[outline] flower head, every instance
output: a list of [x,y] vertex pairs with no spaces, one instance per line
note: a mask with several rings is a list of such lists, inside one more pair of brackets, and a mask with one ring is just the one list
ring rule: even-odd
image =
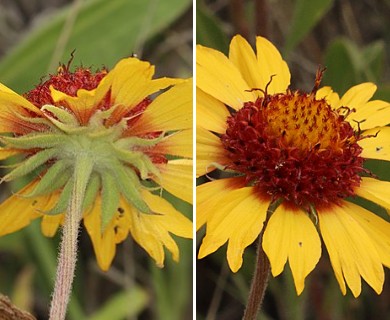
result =
[[[11,181],[31,174],[35,178],[21,190],[0,205],[0,236],[14,232],[26,226],[35,218],[42,218],[42,233],[52,237],[62,222],[72,199],[72,190],[80,190],[78,201],[82,204],[82,217],[93,244],[99,266],[104,270],[108,269],[114,257],[116,244],[124,240],[129,234],[162,266],[164,261],[164,245],[172,253],[175,260],[179,259],[179,250],[170,233],[183,237],[190,238],[192,234],[191,222],[177,211],[171,204],[152,191],[164,189],[185,201],[191,202],[191,157],[191,80],[167,78],[153,79],[154,67],[148,63],[134,58],[121,59],[111,72],[105,69],[93,73],[87,68],[78,68],[72,73],[67,65],[62,65],[57,73],[31,91],[22,96],[0,84],[0,125],[1,159],[13,157],[17,159],[10,172],[3,177],[2,181]],[[161,90],[166,90],[153,100],[150,95],[155,95]]]
[[384,126],[390,123],[390,105],[382,100],[369,101],[377,88],[373,83],[365,83],[352,87],[341,98],[328,87],[319,88],[323,71],[318,70],[312,92],[305,92],[290,89],[290,75],[288,67],[275,47],[267,39],[256,37],[257,54],[240,35],[232,39],[228,58],[214,49],[197,46],[197,176],[203,175],[217,169],[225,171],[225,178],[205,183],[197,188],[197,228],[206,224],[206,231],[199,252],[201,258],[215,251],[228,241],[227,257],[230,268],[235,272],[241,267],[244,249],[253,242],[265,227],[262,246],[270,261],[272,274],[276,276],[282,272],[287,261],[291,268],[298,295],[303,291],[305,278],[315,267],[321,255],[321,236],[330,256],[331,263],[343,295],[348,285],[355,297],[361,293],[361,277],[379,294],[382,289],[384,278],[383,265],[390,266],[390,224],[376,215],[349,201],[351,197],[360,196],[389,208],[390,183],[373,178],[373,174],[363,167],[364,159],[380,159],[390,161],[387,150],[390,140],[390,130]]

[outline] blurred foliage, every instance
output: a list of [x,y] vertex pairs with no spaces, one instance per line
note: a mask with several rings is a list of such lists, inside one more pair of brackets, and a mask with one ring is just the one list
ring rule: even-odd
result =
[[[349,87],[362,82],[369,81],[376,83],[378,88],[374,98],[390,101],[390,47],[390,23],[388,18],[390,13],[390,1],[378,1],[296,0],[289,1],[275,0],[242,1],[229,0],[197,0],[197,43],[228,53],[228,43],[233,35],[242,34],[253,46],[256,35],[266,36],[278,47],[287,61],[292,75],[291,88],[311,91],[314,84],[315,73],[319,65],[327,67],[322,85],[331,85],[341,96]],[[323,245],[323,255],[315,269],[306,280],[305,289],[302,295],[297,297],[288,263],[283,273],[276,278],[270,277],[268,290],[266,294],[260,319],[279,319],[286,320],[316,319],[331,320],[352,319],[357,320],[390,318],[390,271],[386,268],[386,279],[382,293],[379,297],[373,290],[362,281],[362,295],[356,300],[349,291],[345,297],[341,293],[330,264],[326,250]],[[254,268],[256,243],[245,250],[243,267],[234,275],[229,269],[226,260],[226,245],[211,255],[197,261],[197,319],[218,320],[238,319],[242,317]],[[369,160],[365,166],[383,180],[390,181],[390,167],[388,162]],[[385,211],[373,203],[355,199],[360,204],[389,220]],[[197,246],[199,246],[204,233],[203,227],[198,234]],[[203,184],[204,178],[200,177],[198,182]]]
[[327,68],[324,78],[324,82],[331,84],[335,91],[340,92],[344,92],[354,84],[369,81],[376,83],[380,81],[382,75],[385,52],[384,42],[380,40],[373,42],[362,48],[357,47],[355,43],[346,38],[337,38],[331,42],[325,55],[324,64]]
[[221,22],[218,17],[214,15],[204,6],[199,2],[196,9],[196,19],[197,23],[196,34],[196,42],[205,46],[217,48],[224,53],[228,52],[229,38],[220,26]]
[[186,11],[192,2],[188,0],[151,1],[137,0],[129,1],[125,0],[103,1],[105,0],[83,1],[78,0],[72,5],[55,12],[44,18],[42,22],[5,57],[1,60],[0,67],[1,82],[19,91],[27,91],[38,81],[41,76],[54,71],[60,61],[69,61],[72,50],[75,50],[74,65],[84,64],[98,68],[104,65],[110,68],[120,59],[133,53],[142,56],[142,49],[146,41],[157,35],[171,24]]
[[[13,48],[7,48],[7,53],[0,60],[0,82],[20,93],[30,90],[50,73],[54,72],[60,62],[66,64],[75,50],[72,66],[82,65],[96,69],[104,66],[111,68],[119,59],[134,54],[156,65],[156,75],[161,76],[191,77],[192,73],[192,2],[188,0],[111,0],[76,0],[61,7],[43,11],[38,18],[29,17],[33,22]],[[131,319],[188,319],[192,312],[192,241],[178,239],[181,255],[180,263],[173,262],[169,253],[166,259],[166,266],[159,270],[149,256],[130,239],[117,246],[117,255],[111,268],[106,274],[98,270],[91,242],[83,229],[80,234],[80,247],[73,296],[70,303],[68,319],[73,320],[89,319],[93,320],[108,319],[116,320]],[[48,239],[41,235],[39,221],[35,221],[22,231],[0,238],[0,291],[10,297],[16,305],[30,311],[40,319],[46,319],[55,273],[59,235],[52,239]],[[21,1],[16,4],[1,4],[2,14],[6,15],[7,9],[14,14],[16,5],[25,6],[20,12],[29,12],[32,3]],[[192,213],[191,206],[175,198],[172,204],[191,219]],[[42,1],[41,7],[50,6],[51,1]],[[15,192],[19,186],[12,186]]]
[[286,37],[286,42],[284,50],[286,54],[295,48],[295,47],[312,29],[315,25],[324,15],[330,8],[335,0],[319,0],[315,1],[309,0],[297,0],[294,5],[294,12],[288,34]]

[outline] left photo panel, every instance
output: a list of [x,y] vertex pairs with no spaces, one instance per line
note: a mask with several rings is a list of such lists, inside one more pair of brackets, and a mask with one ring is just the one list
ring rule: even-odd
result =
[[32,3],[25,1],[4,1],[0,3],[1,20],[0,29],[0,312],[0,319],[101,320],[148,319],[192,320],[193,308],[193,188],[193,3],[188,0],[115,0],[111,1],[95,0],[39,0]]

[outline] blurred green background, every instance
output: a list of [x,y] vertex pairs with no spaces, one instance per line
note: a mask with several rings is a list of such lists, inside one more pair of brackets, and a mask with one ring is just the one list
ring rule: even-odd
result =
[[[242,34],[253,46],[256,35],[266,36],[277,46],[288,63],[292,75],[291,88],[310,91],[314,85],[315,73],[319,65],[328,67],[322,83],[331,86],[341,94],[353,85],[370,80],[379,86],[374,98],[390,101],[390,19],[390,1],[348,0],[344,1],[328,0],[254,0],[197,0],[196,20],[196,43],[215,48],[227,54],[231,37],[236,34]],[[379,297],[363,280],[362,293],[356,300],[349,291],[346,297],[342,296],[331,267],[325,248],[323,246],[323,255],[315,270],[307,277],[304,293],[297,298],[290,270],[288,264],[280,277],[270,279],[260,319],[302,320],[300,319],[342,320],[390,319],[390,271],[386,268],[386,279],[383,292]],[[235,274],[231,273],[226,262],[226,244],[215,253],[197,262],[197,319],[220,320],[241,319],[248,294],[250,281],[254,270],[255,252],[255,244],[245,251],[243,268]],[[377,161],[367,161],[366,166],[383,180],[390,181],[390,167],[388,163]],[[390,221],[384,210],[369,203],[358,200],[356,201]],[[204,228],[198,234],[197,247],[204,234]],[[202,183],[206,180],[201,178],[197,183]]]
[[[30,90],[49,74],[54,73],[60,62],[67,64],[74,49],[75,55],[72,65],[90,67],[94,70],[105,66],[111,69],[119,59],[133,54],[156,65],[156,76],[187,77],[192,76],[192,0],[76,0],[72,1],[64,0],[5,0],[0,2],[0,82],[21,94]],[[192,245],[190,240],[177,239],[180,247],[181,258],[179,263],[173,262],[168,252],[164,269],[159,269],[145,252],[129,238],[117,247],[117,255],[111,268],[106,274],[98,270],[91,243],[84,229],[80,235],[80,249],[73,294],[67,320],[175,319],[190,319],[192,315]],[[32,313],[39,319],[46,319],[53,285],[59,235],[50,240],[41,235],[39,223],[34,223],[22,231],[0,238],[0,293],[8,295],[17,306]],[[192,212],[190,205],[172,197],[175,206],[191,218]],[[13,191],[18,190],[19,186],[1,185],[1,201]]]

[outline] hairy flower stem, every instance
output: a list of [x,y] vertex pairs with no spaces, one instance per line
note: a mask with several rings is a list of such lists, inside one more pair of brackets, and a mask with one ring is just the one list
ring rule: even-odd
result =
[[64,320],[66,315],[67,307],[71,293],[77,258],[77,252],[79,225],[82,217],[83,201],[86,187],[92,170],[92,166],[88,157],[82,156],[76,162],[74,172],[74,180],[71,199],[68,206],[68,210],[65,216],[65,220],[62,231],[62,236],[57,270],[54,290],[51,303],[49,320]]
[[255,268],[255,272],[253,277],[249,294],[248,300],[244,314],[243,320],[253,320],[257,319],[267,286],[270,272],[270,264],[268,258],[265,253],[262,247],[262,241],[263,233],[265,228],[264,227],[259,237],[257,251],[257,256]]

